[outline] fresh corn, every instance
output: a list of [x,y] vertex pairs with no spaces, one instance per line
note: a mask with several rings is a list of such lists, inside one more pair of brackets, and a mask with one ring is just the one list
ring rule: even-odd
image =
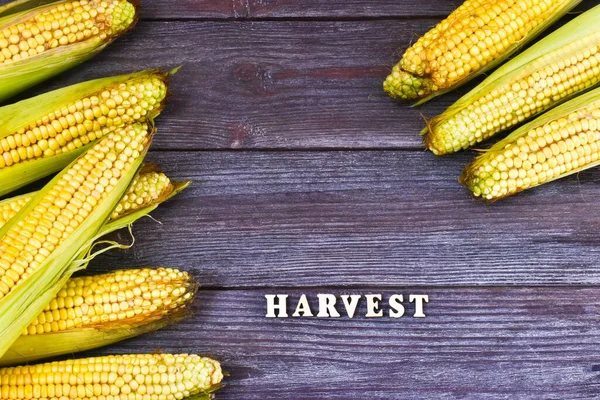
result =
[[168,197],[174,190],[174,186],[168,177],[160,171],[151,170],[147,172],[142,171],[134,180],[128,191],[116,207],[111,215],[111,219],[115,220],[124,215],[132,212],[140,208],[164,198]]
[[499,132],[510,128],[600,83],[600,6],[596,6],[545,38],[500,68],[487,79],[439,116],[430,121],[424,132],[426,146],[438,156],[466,149],[489,138]]
[[36,365],[0,369],[0,395],[3,400],[18,399],[65,399],[91,400],[112,399],[153,399],[176,400],[192,398],[212,392],[219,387],[223,374],[219,363],[211,359],[191,354],[141,354],[137,355],[118,355],[62,361]]
[[121,270],[101,275],[75,278],[70,279],[67,283],[25,330],[0,361],[0,365],[10,365],[21,364],[34,360],[96,348],[158,329],[170,322],[179,319],[193,298],[197,285],[188,273],[169,268]]
[[139,121],[152,120],[160,111],[167,92],[166,80],[168,75],[155,71],[145,71],[137,73],[106,78],[85,82],[54,91],[0,108],[0,196],[42,177],[60,170],[80,154],[96,140],[122,127]]
[[[171,195],[175,187],[169,178],[162,172],[150,168],[146,171],[142,170],[139,175],[135,178],[127,192],[116,207],[111,215],[111,220],[115,220],[129,213],[152,204],[161,199],[165,199]],[[0,201],[0,227],[13,217],[35,196],[35,192]]]
[[423,102],[453,89],[496,66],[582,1],[580,0],[467,0],[449,16],[428,32],[409,48],[384,82],[384,90],[392,97],[407,100],[423,99]]
[[136,6],[125,0],[99,0],[59,1],[39,6],[40,1],[30,0],[10,3],[0,8],[0,102],[25,89],[66,70],[94,56],[116,38],[134,25],[137,19]]
[[60,173],[28,202],[16,215],[0,228],[0,338],[0,357],[34,318],[52,299],[74,271],[81,268],[84,263],[74,263],[89,247],[127,190],[140,167],[150,142],[151,136],[147,124],[137,124],[111,132],[95,144]]
[[596,89],[552,110],[514,132],[481,155],[464,170],[461,180],[473,193],[477,197],[493,201],[600,164],[600,89]]

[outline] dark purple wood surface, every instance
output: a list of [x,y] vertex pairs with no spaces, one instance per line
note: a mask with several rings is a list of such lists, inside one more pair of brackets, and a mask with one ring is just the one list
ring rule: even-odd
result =
[[[165,351],[206,353],[220,360],[230,374],[216,399],[592,399],[600,396],[600,173],[596,168],[489,206],[472,199],[456,180],[463,167],[474,157],[473,151],[441,159],[423,151],[418,131],[423,127],[422,114],[430,116],[440,112],[474,84],[417,109],[390,101],[382,91],[380,83],[405,47],[460,3],[456,0],[417,1],[413,0],[144,0],[142,18],[137,28],[93,60],[27,93],[34,93],[91,78],[146,68],[184,66],[173,78],[171,99],[157,123],[159,131],[149,158],[163,166],[171,177],[194,180],[191,188],[153,213],[160,224],[146,218],[135,225],[136,245],[130,251],[115,251],[94,260],[88,273],[145,265],[167,265],[191,271],[202,284],[193,317],[175,326],[87,354]],[[426,319],[303,319],[269,320],[264,317],[266,293],[308,294],[429,293]],[[577,12],[591,8],[597,1],[585,0]],[[114,237],[128,241],[123,231]]]

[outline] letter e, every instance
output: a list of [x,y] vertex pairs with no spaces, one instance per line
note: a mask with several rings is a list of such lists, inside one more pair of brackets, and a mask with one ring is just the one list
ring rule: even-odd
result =
[[377,318],[383,316],[383,311],[380,307],[380,303],[382,299],[382,294],[375,294],[371,295],[365,295],[367,302],[367,309],[366,318]]

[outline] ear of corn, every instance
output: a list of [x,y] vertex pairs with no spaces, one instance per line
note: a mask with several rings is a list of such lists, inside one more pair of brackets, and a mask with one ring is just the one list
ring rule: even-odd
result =
[[134,25],[137,19],[136,7],[125,0],[89,0],[53,2],[36,7],[41,2],[31,1],[20,1],[4,6],[0,11],[0,102],[23,90],[49,78],[85,61],[104,49],[107,45]]
[[392,97],[407,100],[415,100],[422,99],[420,103],[447,92],[500,64],[507,58],[578,4],[582,0],[503,0],[499,1],[481,0],[467,0],[449,16],[428,32],[406,51],[402,59],[394,68],[384,83],[384,90]]
[[[114,221],[120,218],[139,210],[154,206],[168,199],[187,187],[190,183],[189,181],[179,182],[173,182],[154,165],[148,164],[143,166],[140,172],[136,177],[125,195],[121,200],[111,215],[110,221]],[[27,204],[29,200],[35,196],[36,192],[32,192],[0,201],[0,227],[13,217]]]
[[98,139],[122,127],[140,121],[152,120],[160,111],[167,92],[167,81],[168,75],[155,70],[151,70],[85,82],[57,90],[0,108],[0,191],[0,196],[50,174],[60,170],[85,151]]
[[168,400],[191,399],[199,399],[215,390],[220,385],[223,375],[219,362],[193,354],[140,354],[138,355],[120,355],[62,361],[30,366],[25,366],[0,369],[0,395],[2,399],[74,399],[85,400],[117,398],[154,398]]
[[0,228],[0,338],[0,355],[1,357],[22,331],[52,299],[74,271],[80,268],[84,263],[73,263],[96,237],[115,207],[126,192],[141,165],[151,139],[148,126],[144,124],[137,124],[126,128],[121,128],[103,138],[53,179],[24,206],[16,215]]
[[0,365],[14,365],[49,357],[97,348],[158,329],[180,318],[186,310],[194,295],[197,285],[188,273],[168,268],[121,270],[101,275],[76,278],[71,278],[55,297],[28,327],[0,360]]
[[511,195],[532,187],[546,183],[600,164],[600,88],[592,91],[555,108],[531,122],[521,127],[478,157],[472,164],[467,167],[461,177],[461,182],[469,188],[475,196],[491,201]]
[[443,155],[468,148],[539,113],[549,109],[598,84],[600,76],[600,6],[596,6],[540,41],[504,65],[478,86],[439,116],[433,119],[424,131],[426,145],[434,154]]

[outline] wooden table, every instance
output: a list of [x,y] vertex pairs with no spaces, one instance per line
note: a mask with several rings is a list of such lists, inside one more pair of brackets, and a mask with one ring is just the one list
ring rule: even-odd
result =
[[[423,150],[418,132],[423,126],[421,115],[435,116],[466,90],[445,96],[420,109],[393,102],[382,92],[381,82],[405,47],[458,5],[459,0],[144,0],[142,19],[136,29],[93,60],[37,89],[41,91],[92,78],[147,68],[184,66],[173,78],[168,107],[157,122],[159,130],[150,156],[173,177],[194,180],[191,188],[153,214],[162,224],[146,219],[135,225],[136,245],[132,250],[115,252],[95,260],[91,272],[146,265],[165,265],[192,271],[202,284],[194,316],[173,327],[88,354],[161,351],[206,353],[220,360],[229,375],[217,399],[588,399],[600,394],[600,171],[596,168],[492,205],[473,200],[456,178],[474,155],[473,151],[440,159]],[[265,319],[265,294],[309,295],[314,306],[317,293],[352,294],[428,294],[427,318],[373,319]],[[587,0],[578,10],[586,10],[597,2]]]

